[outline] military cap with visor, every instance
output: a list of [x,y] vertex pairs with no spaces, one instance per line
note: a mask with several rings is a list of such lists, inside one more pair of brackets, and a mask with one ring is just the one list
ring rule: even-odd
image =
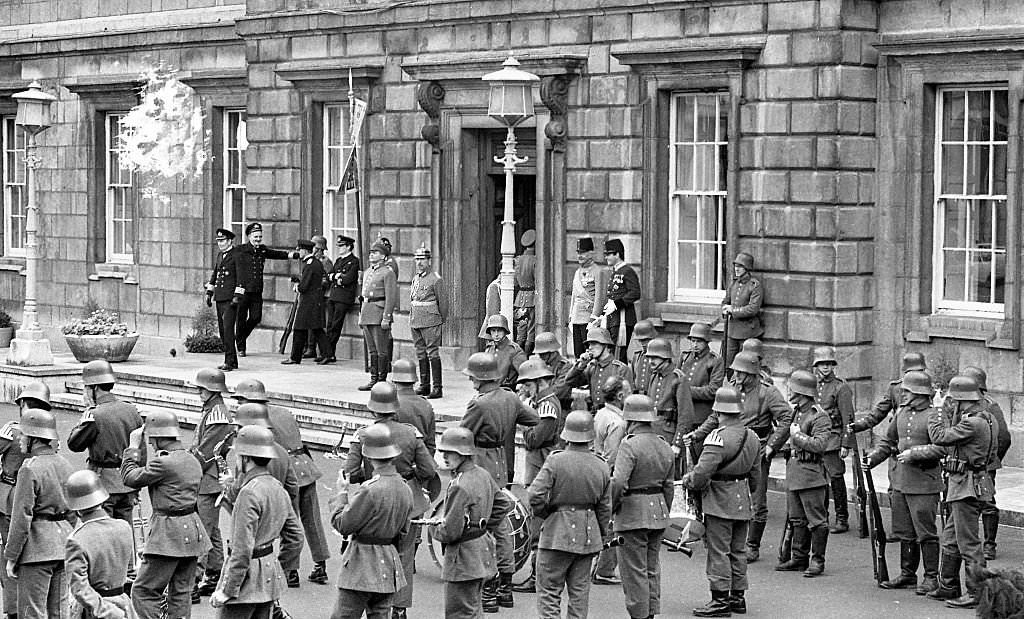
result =
[[218,228],[215,233],[216,237],[216,240],[232,240],[236,238],[236,234],[228,229],[222,228]]

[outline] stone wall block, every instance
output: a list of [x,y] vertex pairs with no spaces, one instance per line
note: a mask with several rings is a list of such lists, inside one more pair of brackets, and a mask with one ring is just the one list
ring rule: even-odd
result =
[[770,69],[766,71],[766,80],[765,97],[771,99],[810,99],[815,97],[817,79],[816,78],[816,68],[788,68],[784,69]]
[[626,40],[630,37],[630,20],[629,15],[620,13],[613,14],[595,15],[592,18],[592,36],[594,41],[603,41],[608,42]]
[[286,61],[291,57],[290,44],[290,39],[286,38],[266,38],[257,41],[258,51],[258,59],[263,62],[282,61]]
[[418,196],[430,196],[430,174],[429,170],[419,169],[415,170],[404,170],[399,172],[399,195],[411,197]]
[[258,114],[271,115],[293,113],[296,109],[297,105],[292,95],[294,91],[282,90],[267,90],[250,93],[250,97],[256,97],[257,101],[256,110]]
[[610,72],[610,64],[611,58],[609,52],[609,46],[596,44],[591,44],[588,48],[587,70],[593,74],[601,74]]
[[633,39],[654,39],[678,37],[682,29],[682,14],[679,9],[664,11],[649,11],[632,13],[632,27],[631,31]]
[[785,134],[789,132],[790,125],[789,121],[790,109],[790,104],[783,102],[760,102],[746,105],[741,110],[741,130],[743,134]]
[[784,340],[788,339],[788,325],[787,310],[780,308],[766,307],[762,309],[762,317],[765,329],[763,339],[776,340]]
[[793,133],[817,133],[826,134],[835,132],[837,125],[837,103],[832,101],[796,101],[791,103],[791,124]]
[[627,105],[629,101],[629,79],[625,76],[594,76],[589,79],[589,101],[591,105]]
[[790,259],[788,248],[789,242],[778,239],[754,238],[741,238],[739,251],[746,251],[755,256],[755,265],[760,273],[771,272],[784,272],[789,270]]
[[328,40],[326,35],[314,35],[312,36],[293,37],[291,45],[292,51],[291,57],[296,60],[301,59],[326,58],[328,54]]
[[792,59],[794,64],[826,64],[838,62],[843,56],[843,40],[840,34],[828,32],[799,32],[792,35]]
[[261,142],[270,142],[274,140],[274,119],[270,117],[262,117],[253,115],[249,117],[246,123],[246,137],[250,143]]
[[[490,25],[484,22],[477,22],[479,23],[459,24],[455,26],[455,45],[457,49],[477,50],[478,49],[488,49],[490,42]],[[389,51],[393,49],[390,45],[388,47]]]
[[700,36],[707,35],[709,31],[709,10],[706,6],[705,7],[691,8],[683,9],[683,16],[684,34],[687,36]]
[[406,84],[402,85],[392,85],[387,88],[386,95],[386,110],[409,111],[414,111],[417,109],[416,96],[416,84]]
[[346,34],[345,48],[348,55],[353,56],[378,55],[383,53],[382,36],[379,31],[367,31],[363,32],[350,32]]
[[793,299],[807,299],[811,298],[815,280],[808,276],[798,276],[776,273],[764,273],[760,275],[765,292],[765,298],[764,303],[768,305],[785,306],[790,305]]
[[816,146],[815,151],[815,163],[817,168],[835,168],[839,163],[839,151],[836,138],[832,137],[819,137],[814,138]]
[[642,197],[640,177],[640,173],[635,171],[626,171],[622,172],[608,172],[608,185],[609,197],[613,200],[638,200]]
[[447,52],[453,50],[455,43],[455,30],[454,26],[431,25],[430,30],[428,35],[419,37],[418,42],[420,52]]
[[820,203],[835,203],[837,189],[836,174],[832,172],[824,172],[801,170],[791,172],[791,178],[790,195],[792,200],[796,202]]
[[788,200],[789,194],[789,173],[782,171],[762,171],[740,170],[740,200],[747,202],[751,201],[762,202],[784,202]]
[[813,167],[815,158],[814,137],[788,137],[767,140],[764,146],[764,165],[769,168],[806,168]]
[[764,32],[766,24],[767,14],[763,5],[739,5],[733,6],[713,7],[709,9],[709,34],[730,34]]
[[739,165],[741,169],[758,168],[764,167],[763,146],[767,139],[763,137],[750,138],[746,137],[741,137],[739,143]]
[[571,171],[567,176],[567,198],[590,200],[603,200],[608,198],[608,174],[604,172],[578,171]]
[[815,219],[815,236],[820,239],[832,239],[836,238],[837,230],[837,210],[830,205],[824,205],[814,209]]
[[767,205],[762,208],[763,218],[763,233],[768,236],[795,238],[810,237],[814,229],[814,209],[806,206],[771,206]]
[[787,2],[776,2],[768,3],[767,18],[767,26],[769,31],[786,31],[810,29],[816,27],[818,14],[818,2],[814,0],[809,1]]
[[640,160],[636,155],[640,154],[638,145],[643,143],[639,140],[629,139],[618,139],[614,140],[590,140],[589,145],[589,159],[591,168],[603,168],[619,170],[635,167],[640,164]]
[[843,98],[856,99],[876,99],[876,67],[852,66],[839,66],[839,96]]
[[818,241],[798,241],[794,240],[789,243],[789,262],[793,271],[817,273],[822,272],[832,272],[836,264],[837,247],[835,243]]
[[792,36],[789,34],[771,34],[766,37],[765,45],[759,60],[762,66],[771,66],[788,65],[791,61],[791,48]]
[[549,29],[548,31],[549,43],[553,45],[566,44],[584,44],[590,42],[590,26],[588,17],[564,17],[549,21]]
[[510,35],[511,45],[518,48],[542,46],[548,44],[547,25],[547,21],[543,19],[535,19],[531,20],[519,20],[513,21],[510,25]]
[[791,340],[798,340],[804,342],[834,342],[832,321],[828,313],[815,311],[809,311],[790,309],[786,314],[787,332]]
[[872,137],[859,137],[845,136],[838,139],[839,165],[845,169],[874,169],[875,160],[876,140]]

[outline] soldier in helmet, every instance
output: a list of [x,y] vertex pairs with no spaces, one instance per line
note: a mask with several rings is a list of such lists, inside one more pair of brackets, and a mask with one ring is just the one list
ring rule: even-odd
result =
[[[1002,461],[1009,449],[1011,441],[1011,437],[1003,411],[997,402],[987,394],[987,375],[985,371],[975,366],[969,366],[963,369],[962,374],[975,380],[982,396],[982,400],[995,421],[997,426],[997,458],[989,463],[989,475],[992,479],[994,490],[996,471],[1002,467]],[[985,504],[982,511],[982,521],[984,537],[983,549],[986,560],[994,560],[996,556],[996,539],[999,523],[999,512],[993,493],[993,499]]]
[[555,395],[558,399],[563,411],[571,409],[572,399],[571,395],[572,387],[565,382],[565,377],[574,364],[561,355],[561,344],[553,332],[541,332],[535,339],[534,352],[547,366],[553,374],[552,385]]
[[251,222],[245,226],[244,232],[249,242],[240,245],[237,265],[238,275],[238,285],[245,289],[239,303],[236,324],[236,344],[239,357],[246,357],[246,340],[262,320],[263,296],[265,281],[264,271],[266,259],[286,260],[299,258],[295,251],[278,250],[269,247],[263,243],[263,228],[261,222]]
[[776,566],[776,571],[803,571],[806,578],[822,575],[829,531],[825,506],[828,483],[828,474],[823,461],[823,456],[834,433],[828,414],[815,403],[817,392],[816,380],[811,373],[803,370],[796,370],[790,376],[787,383],[794,411],[793,422],[789,429],[789,437],[792,447],[792,454],[787,463],[786,479],[788,516],[793,530],[791,559]]
[[445,293],[443,281],[437,272],[431,270],[431,251],[422,245],[416,252],[415,257],[416,273],[410,286],[410,314],[409,323],[419,365],[420,384],[417,390],[418,395],[436,399],[443,398],[441,362],[439,351],[442,327],[448,316],[448,299]]
[[817,391],[816,402],[829,416],[832,423],[833,438],[823,457],[824,462],[830,478],[830,494],[835,505],[835,523],[830,529],[830,533],[841,534],[849,531],[849,512],[845,479],[845,460],[849,453],[854,436],[846,430],[853,421],[854,415],[853,394],[846,382],[836,376],[835,369],[838,364],[834,349],[828,346],[814,348],[812,365],[817,379]]
[[536,563],[538,593],[537,604],[539,617],[560,616],[562,588],[568,592],[568,617],[587,617],[588,609],[591,565],[604,540],[610,537],[610,472],[607,463],[589,450],[589,443],[595,438],[593,417],[586,411],[573,411],[566,417],[565,426],[560,435],[567,445],[566,449],[552,452],[528,488],[529,501],[533,515],[544,521],[540,531]]
[[[490,473],[500,489],[512,484],[514,469],[514,457],[516,425],[531,427],[539,424],[539,417],[536,411],[524,402],[515,394],[499,387],[503,376],[499,370],[497,360],[493,354],[483,352],[470,355],[464,373],[469,377],[478,393],[468,405],[460,425],[470,430],[479,449],[477,460],[481,467]],[[484,586],[485,605],[493,607],[495,600],[500,606],[511,607],[514,603],[512,592],[512,576],[515,571],[511,533],[507,521],[503,520],[495,529],[499,577]]]
[[330,346],[330,351],[327,357],[327,363],[336,362],[336,348],[344,327],[345,318],[355,303],[358,292],[358,283],[360,267],[360,259],[353,254],[355,239],[345,235],[338,235],[336,243],[338,250],[338,256],[327,276],[330,283],[327,306],[328,316],[328,335]]
[[76,513],[80,523],[66,540],[64,560],[70,594],[74,598],[72,608],[81,609],[80,615],[72,611],[72,617],[112,617],[123,616],[127,619],[135,619],[136,613],[125,588],[128,566],[133,561],[132,536],[131,526],[121,520],[111,518],[101,507],[109,496],[95,472],[82,470],[70,474],[65,483],[65,489],[68,508]]
[[863,457],[865,468],[869,469],[889,459],[890,501],[892,512],[892,534],[900,540],[900,575],[879,585],[886,589],[914,588],[917,584],[917,570],[920,563],[924,564],[924,578],[916,593],[923,596],[938,588],[939,546],[936,518],[940,492],[942,488],[940,462],[945,450],[931,443],[927,422],[934,411],[932,404],[933,391],[930,378],[925,372],[911,371],[904,376],[902,403],[879,444]]
[[[336,484],[337,494],[331,502],[333,527],[339,534],[353,536],[342,554],[342,567],[338,581],[339,591],[333,617],[359,617],[365,611],[368,617],[386,617],[389,610],[393,619],[404,619],[407,607],[411,605],[411,557],[407,560],[399,554],[403,548],[413,548],[412,540],[416,535],[410,532],[410,518],[422,514],[422,509],[413,505],[424,498],[418,485],[409,486],[403,478],[414,473],[410,461],[403,464],[410,469],[404,473],[396,464],[398,459],[409,456],[410,447],[425,456],[416,460],[418,469],[422,459],[433,472],[432,463],[419,439],[410,433],[412,429],[387,420],[379,420],[358,433],[361,458],[369,461],[373,471],[372,477],[353,488],[345,470],[341,471]],[[393,386],[383,382],[375,385],[371,393],[370,408],[376,415],[392,416],[398,409]],[[400,447],[392,431],[403,431],[405,447]],[[403,601],[396,599],[399,591],[408,588],[408,598]]]
[[536,231],[531,229],[524,232],[521,237],[522,253],[515,258],[513,315],[514,321],[514,338],[516,343],[528,356],[532,354],[536,332],[535,299],[535,272],[537,260],[534,246],[536,242]]
[[237,313],[245,293],[245,288],[241,278],[244,274],[239,271],[240,251],[232,244],[236,236],[231,230],[219,228],[215,231],[218,250],[217,263],[206,287],[206,302],[208,307],[216,303],[219,332],[224,349],[224,362],[219,368],[224,371],[230,371],[238,368],[238,358],[235,341]]
[[[749,481],[754,503],[754,515],[748,531],[747,547],[747,562],[752,563],[759,559],[760,544],[767,521],[767,487],[771,458],[785,443],[793,414],[792,410],[774,384],[764,385],[759,378],[758,358],[751,352],[739,352],[730,366],[732,386],[739,392],[742,409],[741,418],[745,425],[758,435],[762,456]],[[718,415],[714,411],[698,429],[683,437],[683,445],[688,446],[701,443],[718,424]]]
[[[274,445],[275,457],[269,460],[266,468],[269,474],[280,483],[287,493],[296,514],[298,514],[298,499],[299,495],[298,482],[287,451],[275,440]],[[271,429],[268,409],[265,404],[257,402],[249,402],[241,405],[236,409],[234,424],[236,426],[235,433],[241,428],[252,426]],[[234,503],[240,490],[240,479],[230,469],[219,477],[219,482],[223,492],[217,499],[229,512],[233,510]],[[294,564],[281,564],[286,574],[298,569],[297,557]],[[233,461],[238,462],[238,455],[234,454]]]
[[618,547],[618,558],[627,611],[631,617],[642,618],[660,614],[660,572],[659,555],[661,540],[668,521],[669,507],[673,500],[674,456],[670,447],[652,426],[656,418],[653,401],[645,395],[630,395],[624,400],[623,413],[629,432],[620,445],[611,478],[611,495],[614,533],[625,537],[624,543]]
[[743,342],[740,348],[740,352],[749,352],[757,356],[759,365],[760,379],[763,384],[770,386],[774,384],[772,369],[765,356],[763,342],[758,338],[749,338]]
[[650,341],[647,352],[649,370],[647,387],[643,390],[654,402],[658,418],[654,429],[671,444],[675,437],[679,419],[690,420],[694,417],[692,400],[688,384],[683,378],[682,372],[674,366],[671,345],[667,339],[657,338]]
[[55,450],[58,437],[55,417],[51,412],[40,409],[29,409],[23,413],[19,422],[21,449],[27,456],[18,473],[13,495],[10,526],[4,551],[8,578],[16,580],[18,609],[16,614],[23,619],[51,617],[59,617],[66,604],[67,589],[64,583],[64,548],[66,539],[72,531],[63,483],[72,472],[71,465]]
[[[413,498],[411,506],[413,517],[420,518],[430,505],[423,491],[436,475],[434,460],[425,446],[422,435],[414,426],[396,421],[395,417],[399,412],[399,402],[396,388],[388,382],[382,382],[373,386],[367,406],[373,415],[376,422],[357,431],[349,449],[348,455],[343,469],[351,483],[360,484],[372,478],[377,468],[372,455],[366,453],[368,435],[384,427],[388,431],[390,450],[396,452],[388,462],[408,485]],[[404,616],[405,610],[412,607],[415,543],[419,533],[419,525],[412,525],[407,535],[403,536],[397,545],[407,585],[398,588],[391,605],[395,608],[396,618]],[[381,438],[375,434],[377,441]]]
[[398,302],[398,291],[396,271],[385,264],[384,259],[390,255],[390,247],[379,240],[371,245],[368,256],[369,260],[369,267],[363,275],[362,293],[360,299],[362,303],[358,323],[362,331],[367,350],[370,373],[369,383],[358,387],[359,391],[369,391],[376,382],[385,380],[390,368],[390,359],[387,355],[394,312]]
[[484,316],[479,333],[478,338],[482,340],[481,348],[485,347],[490,340],[488,332],[488,322],[490,317],[500,313],[501,309],[500,273],[486,286],[484,295],[485,307]]
[[624,260],[625,254],[623,242],[618,239],[611,239],[605,242],[604,253],[606,264],[612,268],[607,287],[607,299],[603,312],[606,317],[606,326],[615,347],[615,356],[620,362],[626,363],[626,350],[636,322],[635,303],[641,298],[641,290],[638,275]]
[[217,458],[223,458],[228,453],[235,430],[231,423],[231,415],[223,399],[223,394],[228,392],[223,371],[205,367],[199,371],[192,385],[197,389],[202,404],[201,417],[195,428],[190,451],[200,463],[203,473],[199,489],[196,509],[210,539],[211,549],[207,556],[199,558],[199,568],[204,570],[203,581],[197,585],[196,595],[209,595],[215,590],[223,563],[223,542],[219,528],[220,511],[216,503],[221,491]]
[[634,328],[633,337],[640,347],[634,354],[629,365],[634,377],[636,393],[647,395],[647,386],[650,381],[650,364],[647,354],[649,343],[658,336],[657,331],[651,321],[645,319],[637,322]]
[[412,387],[417,382],[416,368],[409,360],[399,359],[393,365],[392,381],[397,388],[399,411],[396,416],[396,420],[402,423],[411,425],[418,430],[428,451],[433,456],[435,449],[436,425],[434,409],[427,399],[415,392]]
[[707,617],[728,616],[733,612],[746,613],[745,594],[747,587],[745,546],[748,525],[753,512],[748,481],[752,472],[758,465],[759,443],[757,435],[742,423],[739,393],[731,387],[722,387],[717,392],[713,410],[719,414],[720,425],[707,436],[698,462],[682,479],[683,486],[701,492],[701,507],[704,517],[706,546],[708,550],[706,572],[709,579],[712,599],[706,606],[694,610],[694,616]]
[[588,331],[586,340],[587,351],[578,357],[575,363],[565,376],[565,384],[570,387],[588,387],[590,394],[592,409],[600,408],[605,403],[601,387],[609,376],[618,375],[632,386],[633,376],[628,366],[614,356],[615,344],[607,329],[593,328]]
[[[608,376],[602,387],[604,398],[604,406],[594,412],[594,428],[595,436],[592,450],[609,465],[610,471],[614,470],[614,465],[621,442],[625,435],[627,422],[623,418],[622,408],[624,399],[631,393],[629,384],[618,375]],[[595,584],[619,585],[621,581],[615,574],[617,563],[617,549],[609,548],[601,551],[595,564],[591,580]]]
[[725,371],[721,358],[710,350],[711,327],[704,323],[694,323],[688,333],[689,350],[681,353],[677,366],[689,388],[693,410],[693,419],[680,418],[676,436],[673,441],[673,445],[682,446],[682,436],[696,429],[710,414],[717,389],[722,386],[725,378]]
[[74,452],[88,451],[88,468],[98,473],[110,496],[104,506],[113,517],[132,523],[132,510],[137,498],[138,492],[124,484],[120,473],[123,452],[128,446],[129,433],[143,426],[142,419],[134,405],[122,401],[111,393],[116,380],[110,364],[105,359],[88,362],[83,369],[84,399],[86,407],[78,424],[70,432],[67,442],[69,449]]
[[[970,577],[972,568],[985,567],[986,563],[978,530],[978,521],[985,504],[993,499],[994,485],[988,473],[991,461],[997,458],[997,424],[990,414],[974,379],[963,375],[952,378],[949,385],[948,396],[953,402],[950,418],[933,409],[928,422],[931,443],[946,448],[947,453],[942,466],[945,473],[945,503],[950,515],[945,521],[941,536],[942,558],[940,564],[939,587],[927,597],[946,600],[946,605],[955,608],[975,608],[978,602],[975,580]],[[961,562],[968,577],[963,591],[960,585],[960,570]]]
[[509,339],[509,327],[507,319],[502,314],[496,314],[489,317],[486,326],[488,341],[484,351],[492,354],[497,358],[499,371],[501,376],[501,386],[510,388],[514,387],[517,381],[517,371],[520,365],[527,360],[527,356],[517,344]]
[[763,288],[761,282],[750,274],[754,268],[754,258],[750,253],[739,252],[733,262],[733,279],[727,289],[722,304],[722,316],[729,321],[728,335],[723,356],[725,363],[729,364],[746,339],[761,336],[764,331],[760,313],[763,299]]
[[[891,413],[898,409],[904,392],[901,385],[902,377],[890,381],[886,391],[881,399],[868,414],[855,420],[848,429],[855,433],[870,429],[882,422]],[[903,375],[911,371],[927,372],[927,369],[924,356],[920,353],[914,352],[908,352],[903,355],[901,364]]]
[[585,341],[588,329],[598,325],[606,302],[610,270],[602,264],[594,263],[594,240],[590,237],[584,237],[577,240],[576,253],[578,265],[573,277],[570,310],[570,328],[573,340],[573,355],[579,357],[586,349]]
[[297,521],[287,493],[275,479],[269,475],[266,467],[270,460],[275,458],[274,437],[270,430],[256,426],[248,426],[239,430],[234,446],[237,455],[236,470],[240,488],[232,515],[231,551],[225,562],[224,573],[210,601],[213,608],[232,607],[221,612],[223,616],[268,617],[274,604],[283,593],[283,574],[274,555],[274,540],[280,540],[280,559],[282,563],[297,563],[303,544],[302,530]]
[[[165,605],[167,617],[188,617],[191,611],[191,591],[198,559],[207,555],[211,547],[206,529],[195,509],[203,473],[200,463],[181,443],[178,423],[174,414],[166,411],[151,411],[147,416],[144,428],[136,429],[130,434],[128,447],[124,452],[121,473],[125,485],[134,489],[148,488],[153,512],[143,554],[144,558],[132,587],[131,596],[136,609],[143,618],[160,617],[163,611],[160,606]],[[142,456],[143,443],[148,441],[147,459]]]
[[505,516],[512,510],[513,504],[495,481],[493,475],[474,463],[478,450],[473,432],[465,427],[445,429],[438,444],[438,450],[452,476],[444,501],[444,514],[440,521],[431,524],[430,536],[446,546],[441,576],[445,584],[445,618],[450,619],[475,619],[480,617],[483,585],[485,580],[490,580],[497,571],[495,537],[485,534],[489,532],[496,533],[500,523],[506,522]]

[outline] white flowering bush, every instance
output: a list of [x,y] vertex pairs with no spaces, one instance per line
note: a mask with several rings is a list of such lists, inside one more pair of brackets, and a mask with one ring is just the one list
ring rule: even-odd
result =
[[77,319],[62,327],[62,333],[66,335],[116,335],[123,336],[129,333],[127,324],[119,320],[119,315],[115,312],[97,308],[86,317]]

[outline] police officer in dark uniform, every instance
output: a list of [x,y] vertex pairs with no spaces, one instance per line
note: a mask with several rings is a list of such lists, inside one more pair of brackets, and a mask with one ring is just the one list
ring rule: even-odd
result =
[[760,315],[763,298],[763,287],[759,280],[751,276],[755,261],[751,253],[739,252],[733,262],[733,280],[728,287],[722,303],[722,316],[729,321],[728,339],[725,343],[724,362],[729,364],[746,339],[761,336],[764,330]]
[[917,590],[917,595],[925,595],[938,588],[937,578],[939,563],[939,540],[936,525],[937,510],[942,484],[940,463],[946,449],[932,444],[929,435],[928,422],[935,409],[931,406],[933,391],[930,378],[925,372],[911,371],[906,374],[901,384],[905,394],[901,399],[902,403],[878,445],[862,458],[867,469],[889,459],[890,501],[892,512],[892,534],[900,540],[900,574],[891,580],[880,583],[880,587],[887,589],[914,588],[917,584],[917,570],[920,563],[924,563],[924,578]]
[[334,262],[331,270],[327,277],[330,283],[327,308],[328,320],[328,334],[330,346],[330,351],[327,358],[327,363],[336,362],[337,345],[344,328],[345,318],[355,303],[358,295],[358,286],[359,272],[361,267],[359,258],[353,254],[355,239],[344,235],[337,235],[337,246],[339,250],[339,256]]
[[707,605],[694,610],[693,615],[700,617],[730,616],[732,612],[746,613],[745,591],[748,587],[746,553],[747,528],[753,512],[748,479],[758,463],[759,443],[757,435],[743,424],[740,414],[742,410],[738,392],[731,387],[722,387],[717,391],[713,410],[719,413],[719,426],[705,438],[699,461],[682,479],[682,486],[701,492],[701,507],[704,517],[707,558],[706,572],[710,582],[711,600]]
[[673,444],[682,448],[682,436],[696,429],[710,414],[717,389],[722,386],[725,378],[724,366],[721,358],[708,347],[711,336],[710,326],[704,323],[694,323],[688,332],[689,350],[681,353],[677,366],[689,387],[693,410],[693,419],[680,418],[676,436]]
[[615,533],[624,537],[624,543],[618,547],[618,557],[627,613],[633,618],[647,618],[660,613],[660,589],[661,573],[659,559],[660,546],[673,498],[674,455],[668,443],[651,427],[656,418],[653,403],[649,397],[642,395],[630,395],[624,402],[623,415],[628,425],[628,433],[620,445],[611,480],[613,527]]
[[626,359],[626,351],[637,320],[636,316],[635,303],[641,298],[641,290],[638,275],[624,260],[624,245],[620,239],[611,239],[605,242],[604,251],[605,261],[612,270],[608,280],[607,299],[603,312],[606,317],[606,326],[614,346],[616,359],[625,363]]
[[[330,283],[327,276],[333,270],[333,262],[326,252],[327,246],[327,239],[321,235],[313,235],[309,240],[314,244],[313,257],[323,266],[323,276],[321,282],[321,311],[323,315],[323,323],[326,336],[329,325],[329,318],[327,314],[327,305],[329,298]],[[318,363],[325,364],[329,362],[331,351],[327,349],[320,349],[317,356],[319,343],[313,338],[308,338],[302,358],[318,359]],[[329,335],[327,343],[329,344]]]
[[644,391],[654,401],[658,419],[654,426],[659,433],[670,445],[676,435],[678,419],[693,419],[693,406],[688,384],[683,378],[682,372],[674,367],[672,359],[674,355],[667,339],[656,338],[650,341],[647,352],[649,368],[649,380]]
[[[298,294],[297,305],[293,324],[291,356],[280,363],[287,365],[300,363],[306,346],[307,338],[312,337],[316,342],[321,352],[328,350],[329,344],[324,328],[323,289],[321,284],[326,276],[321,262],[313,254],[314,242],[303,239],[298,239],[296,246],[302,266],[301,275],[292,277],[293,287]],[[317,359],[318,364],[323,362],[327,357]]]
[[824,454],[823,459],[830,478],[830,494],[835,505],[835,523],[830,529],[831,534],[841,534],[849,531],[849,512],[845,476],[845,459],[848,455],[854,436],[846,430],[854,418],[853,392],[847,383],[835,375],[835,368],[838,364],[834,348],[827,346],[815,347],[812,364],[817,380],[817,391],[816,402],[829,416],[832,422],[834,436],[828,450]]
[[610,471],[607,463],[589,450],[589,443],[595,438],[593,417],[586,411],[573,411],[566,417],[565,426],[560,435],[567,445],[566,450],[552,452],[528,488],[529,501],[533,515],[544,520],[540,530],[536,564],[538,617],[560,617],[562,588],[568,591],[568,617],[586,617],[588,613],[591,563],[602,547],[602,542],[610,536]]
[[117,381],[110,365],[105,359],[88,362],[83,369],[84,399],[87,406],[78,423],[70,432],[67,441],[68,448],[74,452],[88,451],[88,468],[97,472],[110,496],[104,507],[114,517],[132,523],[132,510],[137,500],[137,490],[125,485],[121,476],[122,454],[127,447],[130,433],[143,425],[142,419],[134,405],[122,401],[110,392]]
[[219,332],[224,349],[225,361],[219,368],[224,371],[230,371],[238,368],[238,359],[235,340],[237,311],[245,291],[239,271],[240,252],[232,243],[236,236],[232,231],[219,227],[216,231],[216,239],[218,247],[218,254],[216,265],[209,281],[206,285],[206,302],[208,307],[216,302]]
[[[891,381],[882,397],[869,413],[855,420],[849,429],[855,433],[870,429],[874,427],[886,419],[890,412],[895,412],[899,408],[903,394],[902,383],[903,377]],[[928,372],[924,357],[921,353],[913,352],[908,352],[903,355],[901,363],[903,376],[912,371]]]
[[589,388],[592,410],[598,409],[604,405],[604,395],[601,387],[609,376],[618,375],[632,385],[634,378],[628,366],[614,357],[614,343],[607,329],[593,328],[588,330],[586,339],[587,351],[578,357],[575,363],[565,376],[565,384],[569,387],[585,387]]
[[236,325],[236,343],[238,355],[242,357],[246,356],[246,340],[262,319],[265,260],[270,259],[286,260],[299,257],[297,253],[269,248],[263,244],[263,229],[260,222],[251,222],[244,228],[248,242],[239,247],[239,256],[237,264],[239,283],[245,290],[238,305],[238,311]]

